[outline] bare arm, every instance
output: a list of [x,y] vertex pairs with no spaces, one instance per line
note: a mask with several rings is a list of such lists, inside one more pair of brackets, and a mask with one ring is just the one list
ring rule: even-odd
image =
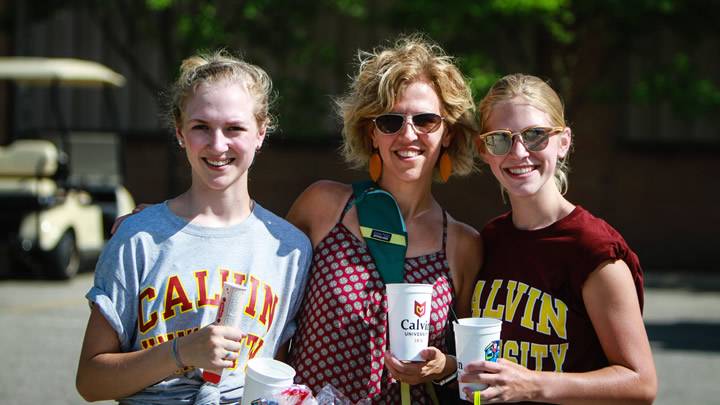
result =
[[616,403],[652,403],[656,395],[657,387],[655,368],[636,293],[630,270],[622,260],[603,265],[588,277],[583,289],[583,298],[589,315],[610,365],[602,369],[586,373],[571,373],[561,379],[554,373],[549,373],[549,385],[545,385],[547,397],[562,399],[566,403],[596,403],[601,400],[612,400]]
[[[120,352],[120,343],[115,331],[97,308],[93,306],[88,323],[81,352],[76,380],[77,391],[88,401],[123,398],[157,382],[170,375],[178,369],[171,351],[171,343],[160,344],[149,349],[124,353]],[[241,347],[239,341],[242,336],[238,329],[211,325],[194,333],[178,339],[178,351],[182,360],[186,366],[192,366],[217,369],[232,366],[232,360],[236,355],[227,356],[227,352],[238,352]]]
[[453,283],[456,294],[454,306],[458,318],[470,317],[472,313],[471,308],[471,301],[476,279],[482,265],[483,255],[483,246],[481,237],[478,231],[466,224],[451,219],[448,229],[447,251],[449,264],[453,279]]
[[[286,216],[287,220],[298,228],[308,236],[314,249],[323,237],[327,235],[339,218],[344,205],[351,193],[351,188],[347,185],[332,181],[322,180],[309,185],[293,203]],[[279,348],[275,358],[281,361],[286,361],[289,356],[289,351],[292,343],[292,339]]]
[[610,365],[598,370],[582,373],[564,373],[531,371],[517,364],[502,359],[496,363],[480,361],[469,364],[464,382],[480,382],[492,386],[483,391],[482,398],[484,402],[527,400],[568,404],[595,404],[611,402],[615,404],[651,404],[657,393],[657,383],[654,364],[633,281],[627,266],[622,260],[602,265],[588,277],[582,291],[586,308]]

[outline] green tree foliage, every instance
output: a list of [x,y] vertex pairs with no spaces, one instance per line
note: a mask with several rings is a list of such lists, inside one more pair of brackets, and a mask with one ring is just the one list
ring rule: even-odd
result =
[[[157,90],[174,76],[180,60],[200,49],[224,48],[242,51],[246,58],[265,67],[273,77],[279,94],[280,123],[287,136],[326,137],[337,132],[337,121],[333,119],[332,97],[343,91],[352,72],[357,49],[368,49],[403,32],[424,32],[456,57],[471,84],[477,98],[481,97],[494,80],[504,74],[519,71],[532,73],[550,80],[570,106],[585,102],[640,103],[669,103],[678,115],[690,118],[719,112],[720,97],[715,16],[720,12],[720,2],[705,0],[483,0],[243,0],[90,0],[66,1],[54,0],[48,3],[50,9],[72,3],[86,8],[92,13],[107,39],[128,62],[140,80],[153,90]],[[155,40],[163,53],[167,77],[152,77],[133,53],[133,46],[147,39]],[[45,6],[40,14],[51,12]]]

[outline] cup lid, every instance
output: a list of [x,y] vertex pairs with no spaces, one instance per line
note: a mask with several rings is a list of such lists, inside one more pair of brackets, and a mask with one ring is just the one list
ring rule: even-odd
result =
[[462,330],[466,330],[470,329],[475,330],[476,333],[485,334],[497,333],[501,331],[502,325],[502,319],[476,317],[472,318],[460,318],[454,325],[454,331]]
[[293,379],[296,373],[292,367],[280,361],[270,358],[254,358],[248,361],[246,371],[247,375],[252,375],[254,379],[259,379],[267,381],[280,381],[289,379]]
[[385,285],[388,293],[432,293],[433,288],[433,284],[411,283],[390,283]]

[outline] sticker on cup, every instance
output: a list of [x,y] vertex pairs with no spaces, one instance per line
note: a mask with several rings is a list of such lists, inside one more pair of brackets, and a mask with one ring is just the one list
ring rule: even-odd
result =
[[[496,362],[500,356],[501,350],[501,345],[500,334],[502,326],[502,321],[494,318],[462,318],[453,324],[455,336],[457,359],[458,375],[461,375],[464,365],[477,360],[483,360]],[[461,399],[466,400],[464,388],[469,387],[471,391],[478,391],[487,387],[483,384],[472,384],[459,382],[459,394]]]
[[395,357],[404,361],[423,361],[420,352],[428,346],[431,306],[433,286],[429,284],[395,283],[386,284],[388,304],[388,322],[389,344],[390,350]]
[[253,358],[247,362],[244,390],[241,403],[243,405],[250,405],[253,401],[261,398],[270,400],[274,392],[291,386],[296,372],[291,366],[277,360],[270,358]]

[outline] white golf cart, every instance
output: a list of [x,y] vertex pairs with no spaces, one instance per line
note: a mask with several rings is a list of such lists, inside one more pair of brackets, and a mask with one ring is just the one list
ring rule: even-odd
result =
[[50,89],[51,109],[59,128],[20,135],[16,134],[13,142],[0,148],[0,273],[17,274],[29,270],[32,274],[55,279],[70,279],[83,267],[95,261],[105,242],[110,236],[109,230],[116,217],[132,211],[134,204],[131,194],[122,186],[121,175],[122,142],[115,132],[77,131],[65,127],[60,106],[59,87],[73,86],[116,87],[124,85],[125,78],[101,64],[82,60],[14,57],[0,57],[0,80],[10,81],[19,86],[44,86]]

